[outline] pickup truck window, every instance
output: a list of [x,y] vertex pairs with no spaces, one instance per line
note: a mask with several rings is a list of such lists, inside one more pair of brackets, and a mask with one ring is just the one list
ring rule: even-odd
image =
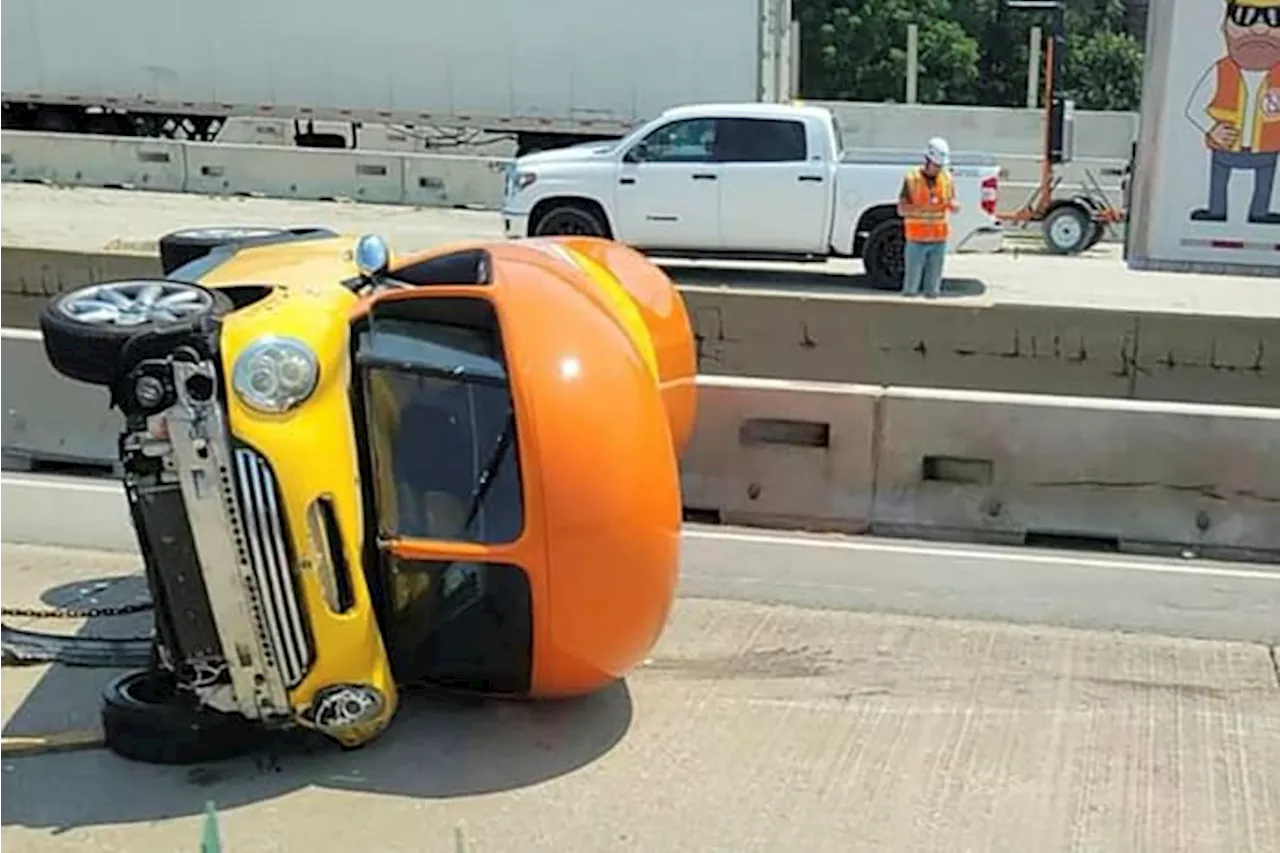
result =
[[628,162],[671,162],[682,163],[711,161],[716,146],[717,132],[717,122],[709,117],[676,121],[662,126],[651,132],[629,151],[626,158]]
[[723,162],[805,162],[807,153],[805,126],[801,121],[770,119],[735,118],[719,120],[717,159]]

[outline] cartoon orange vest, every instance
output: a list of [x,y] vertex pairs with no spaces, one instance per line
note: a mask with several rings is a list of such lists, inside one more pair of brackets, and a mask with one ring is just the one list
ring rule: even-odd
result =
[[927,180],[918,167],[907,173],[908,193],[912,204],[922,209],[921,213],[904,218],[904,233],[907,240],[914,242],[939,242],[947,240],[949,235],[948,208],[954,196],[954,190],[950,176],[946,171],[940,171],[936,177],[932,193]]
[[[1280,64],[1269,69],[1255,101],[1255,110],[1252,140],[1239,139],[1232,150],[1248,147],[1255,152],[1280,152]],[[1227,56],[1216,62],[1217,79],[1215,95],[1208,109],[1209,115],[1217,121],[1242,129],[1244,122],[1243,112],[1247,97],[1244,78],[1237,63]]]

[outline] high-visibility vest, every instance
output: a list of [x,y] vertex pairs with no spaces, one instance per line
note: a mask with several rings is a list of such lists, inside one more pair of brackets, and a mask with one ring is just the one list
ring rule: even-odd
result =
[[949,173],[943,169],[938,172],[931,187],[921,169],[917,167],[908,172],[906,179],[910,201],[920,212],[904,218],[904,233],[907,240],[914,242],[945,242],[949,235],[948,212],[954,197],[954,188]]
[[[1270,69],[1257,94],[1254,104],[1254,118],[1251,139],[1238,139],[1231,150],[1248,148],[1255,152],[1280,152],[1280,64]],[[1244,111],[1247,98],[1246,84],[1239,65],[1228,56],[1216,62],[1216,84],[1215,95],[1208,108],[1209,115],[1216,120],[1241,130],[1244,126]]]

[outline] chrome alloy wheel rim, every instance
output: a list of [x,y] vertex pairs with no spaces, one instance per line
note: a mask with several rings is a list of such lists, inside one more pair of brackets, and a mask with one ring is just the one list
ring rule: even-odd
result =
[[64,315],[82,324],[98,327],[134,327],[152,323],[175,322],[209,311],[212,307],[212,299],[206,291],[176,282],[141,281],[137,282],[110,282],[83,289],[61,303],[60,309]]

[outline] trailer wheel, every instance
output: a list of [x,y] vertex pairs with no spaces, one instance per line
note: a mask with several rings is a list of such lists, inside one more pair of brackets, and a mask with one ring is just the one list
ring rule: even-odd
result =
[[163,273],[167,276],[186,264],[203,257],[213,250],[225,245],[238,244],[284,235],[291,232],[281,228],[257,226],[226,226],[185,229],[165,235],[159,239],[159,251]]
[[1082,250],[1087,251],[1096,246],[1106,234],[1107,228],[1102,222],[1093,221],[1091,233]]
[[245,718],[198,706],[193,698],[180,694],[171,675],[161,670],[142,670],[123,675],[108,683],[102,692],[101,719],[106,747],[123,758],[150,764],[183,765],[225,760],[253,751],[265,741],[266,732]]
[[594,237],[608,237],[608,229],[597,213],[580,204],[568,203],[549,208],[546,212],[538,216],[531,229],[534,236],[554,236],[558,235]]
[[869,281],[872,287],[879,290],[898,290],[902,288],[905,271],[905,239],[902,221],[896,218],[882,222],[871,230],[863,246],[862,258]]
[[1050,251],[1056,254],[1077,254],[1085,249],[1096,225],[1090,212],[1074,201],[1059,206],[1050,211],[1043,222],[1043,236],[1046,244]]
[[55,370],[71,379],[97,385],[110,385],[116,377],[123,351],[130,341],[142,335],[178,338],[188,335],[210,317],[219,316],[233,308],[231,300],[224,294],[190,283],[159,279],[105,282],[81,288],[53,299],[41,313],[40,324],[46,356]]

